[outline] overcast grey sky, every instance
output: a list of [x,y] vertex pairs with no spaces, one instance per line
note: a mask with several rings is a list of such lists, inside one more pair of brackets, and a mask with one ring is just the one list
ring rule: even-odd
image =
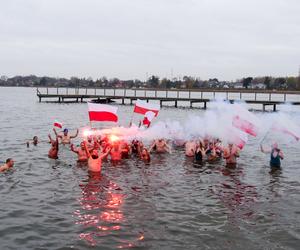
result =
[[25,75],[30,74],[66,77],[74,76],[98,78],[102,76],[130,79],[135,78],[145,79],[147,73],[170,78],[172,68],[174,76],[192,75],[206,79],[214,77],[225,80],[233,80],[245,76],[262,76],[267,75],[280,76],[297,75],[300,64],[300,0],[295,0],[0,0],[0,75]]

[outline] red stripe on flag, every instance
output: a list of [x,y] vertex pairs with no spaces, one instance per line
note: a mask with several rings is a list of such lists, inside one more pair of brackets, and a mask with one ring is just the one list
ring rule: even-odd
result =
[[148,109],[141,107],[135,105],[134,110],[135,113],[143,114],[143,115],[147,113],[149,111],[151,111],[156,114],[154,115],[157,116],[159,111],[158,110],[154,110]]
[[90,121],[106,121],[117,122],[118,120],[118,116],[115,114],[110,112],[102,111],[89,111],[89,117]]
[[256,133],[257,127],[256,129],[255,125],[248,121],[240,118],[239,116],[235,116],[233,119],[232,123],[234,127],[235,127],[253,136],[257,136],[257,131]]
[[62,128],[62,124],[57,122],[56,122],[53,124],[55,127]]

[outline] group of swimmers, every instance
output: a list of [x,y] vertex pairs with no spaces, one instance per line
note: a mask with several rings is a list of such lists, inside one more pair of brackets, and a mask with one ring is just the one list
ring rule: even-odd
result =
[[[65,146],[69,145],[71,151],[78,155],[78,162],[87,164],[89,171],[94,172],[101,172],[102,161],[110,158],[112,163],[118,163],[133,156],[137,157],[146,163],[150,163],[151,160],[150,153],[154,152],[159,153],[172,153],[171,147],[164,138],[154,140],[148,149],[141,141],[137,140],[128,141],[111,138],[107,135],[97,136],[87,136],[87,140],[83,140],[78,148],[72,144],[72,140],[78,136],[79,130],[77,129],[76,133],[72,135],[69,133],[68,129],[64,129],[62,133],[58,133],[54,127],[55,140],[53,139],[49,133],[48,138],[51,146],[47,156],[52,159],[58,159],[59,147],[60,144]],[[226,162],[226,167],[235,168],[238,158],[240,154],[240,150],[237,145],[229,144],[227,146],[223,146],[221,140],[212,138],[206,138],[202,140],[191,140],[180,144],[185,147],[185,155],[193,160],[195,166],[201,166],[205,162],[213,162],[223,158]],[[284,158],[282,150],[279,149],[277,143],[273,143],[271,148],[267,149],[261,145],[261,152],[266,153],[270,153],[270,165],[272,169],[280,169],[281,165],[281,160]],[[3,166],[0,166],[0,173],[13,167],[14,163],[13,159],[9,158]],[[38,137],[34,136],[32,140],[27,142],[27,148],[31,143],[36,146],[39,142]]]

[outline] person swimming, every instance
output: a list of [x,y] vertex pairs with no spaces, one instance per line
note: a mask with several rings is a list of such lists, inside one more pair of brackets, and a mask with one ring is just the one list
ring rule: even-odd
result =
[[195,154],[196,146],[196,142],[193,140],[189,141],[188,140],[185,144],[185,155],[189,157],[193,157]]
[[111,161],[116,162],[114,163],[119,162],[120,162],[122,158],[122,151],[120,147],[120,143],[118,142],[114,142],[110,151],[110,153]]
[[164,153],[166,152],[171,153],[171,149],[170,147],[164,139],[160,138],[160,139],[154,141],[150,147],[149,152],[150,153],[154,150],[158,153]]
[[14,160],[12,158],[8,158],[6,161],[6,163],[4,165],[0,166],[0,172],[4,172],[10,169],[14,166]]
[[56,136],[60,139],[61,139],[61,144],[66,145],[66,144],[70,144],[71,143],[71,139],[76,138],[78,135],[79,131],[78,128],[75,135],[69,135],[69,132],[67,128],[66,127],[63,131],[63,134],[58,134],[56,130],[54,129],[53,129]]
[[88,157],[86,153],[84,142],[81,142],[80,145],[80,147],[76,148],[72,143],[71,146],[71,151],[77,154],[78,155],[78,159],[77,162],[86,162],[88,159]]
[[261,151],[261,152],[266,153],[270,153],[270,165],[271,169],[276,170],[281,168],[281,160],[285,159],[284,158],[283,151],[278,148],[278,144],[276,142],[272,144],[270,149],[265,149],[262,144],[260,145]]
[[87,157],[88,157],[88,171],[90,172],[97,173],[101,173],[102,163],[102,159],[106,157],[109,154],[110,150],[109,148],[106,153],[102,154],[99,155],[98,151],[94,149],[92,152],[90,152],[87,146],[86,140],[85,142],[84,140],[84,145]]
[[131,152],[131,148],[126,141],[121,141],[120,143],[121,155],[122,159],[126,159],[130,158]]
[[194,154],[194,165],[198,166],[203,164],[204,156],[205,158],[206,151],[204,147],[202,142],[201,141],[196,143],[196,146]]
[[[58,137],[59,136],[56,136],[56,140],[54,140],[52,139],[50,133],[48,136],[50,144],[51,144],[51,147],[48,153],[48,157],[52,159],[58,159],[59,144]],[[54,128],[53,130],[55,130]]]
[[31,142],[34,146],[38,146],[36,145],[40,142],[39,141],[37,136],[34,136],[32,140],[27,141],[26,145],[27,145],[28,148],[30,145]]
[[140,151],[140,159],[142,160],[146,163],[150,163],[151,160],[150,155],[147,149],[143,147]]
[[224,152],[223,157],[226,161],[226,167],[231,168],[235,168],[237,163],[237,159],[239,156],[239,150],[237,146],[231,143],[230,142],[226,148],[224,148]]

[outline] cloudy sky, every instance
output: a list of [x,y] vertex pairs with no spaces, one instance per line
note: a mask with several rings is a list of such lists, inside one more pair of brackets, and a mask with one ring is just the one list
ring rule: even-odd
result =
[[117,77],[123,79],[144,78],[153,74],[163,77],[190,75],[206,79],[215,77],[225,80],[232,80],[245,76],[262,76],[267,75],[280,76],[297,75],[300,65],[300,0],[295,0],[0,0],[0,74],[9,76],[30,74],[69,77],[73,76],[98,78],[102,76]]

